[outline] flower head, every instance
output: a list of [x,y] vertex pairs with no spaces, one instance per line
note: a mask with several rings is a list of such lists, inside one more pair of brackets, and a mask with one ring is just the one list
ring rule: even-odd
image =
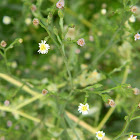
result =
[[39,23],[39,20],[36,18],[33,19],[33,23],[36,27]]
[[49,92],[45,89],[43,89],[42,92],[43,95],[45,95]]
[[32,4],[31,7],[31,11],[34,12],[37,10],[36,5]]
[[26,25],[30,25],[32,20],[31,21],[31,17],[30,19],[29,17],[25,19],[25,21]]
[[8,120],[7,122],[7,126],[10,127],[12,126],[12,121]]
[[3,23],[7,25],[11,23],[11,18],[8,16],[4,16],[3,19]]
[[114,101],[115,100],[109,99],[108,98],[108,103],[111,107],[115,107],[116,105]]
[[102,15],[105,15],[106,13],[106,9],[102,9],[101,12]]
[[62,9],[64,6],[64,0],[60,0],[56,3],[56,7],[60,9]]
[[85,45],[85,40],[82,38],[78,40],[77,43],[78,45],[83,46]]
[[39,42],[39,48],[41,48],[37,51],[42,54],[47,54],[48,53],[48,49],[50,49],[50,46],[48,44],[47,45],[45,40],[43,41],[42,39],[40,44]]
[[102,140],[105,135],[106,134],[102,131],[98,131],[97,133],[96,131],[96,137],[99,139],[97,140]]
[[128,140],[137,140],[137,136],[130,135],[130,139],[129,137]]
[[131,9],[132,12],[135,13],[136,13],[137,9],[136,5],[135,7],[134,5]]
[[131,17],[129,19],[130,22],[134,23],[136,20],[135,16],[133,15],[131,15]]
[[11,103],[10,102],[9,100],[5,100],[4,102],[5,106],[7,106]]
[[140,94],[140,90],[138,88],[134,88],[133,90],[135,95],[136,95]]
[[6,47],[7,44],[3,39],[0,44],[2,47]]
[[78,107],[79,114],[80,113],[84,114],[82,115],[88,114],[89,108],[89,106],[87,102],[85,105],[81,103],[80,104]]
[[138,33],[134,36],[135,40],[135,41],[140,39],[140,34]]

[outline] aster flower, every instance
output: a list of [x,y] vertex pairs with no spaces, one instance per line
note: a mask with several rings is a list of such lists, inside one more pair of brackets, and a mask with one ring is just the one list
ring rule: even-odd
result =
[[89,106],[87,102],[85,105],[81,103],[80,104],[78,107],[79,114],[80,113],[84,114],[82,115],[88,114],[89,108]]
[[136,13],[137,9],[136,5],[135,7],[134,5],[131,9],[132,12],[135,13]]
[[5,106],[7,106],[11,103],[10,102],[9,100],[5,100],[4,102]]
[[45,89],[43,89],[42,92],[43,95],[45,95],[49,92]]
[[108,98],[108,103],[111,107],[115,107],[116,105],[114,101],[115,100],[109,99]]
[[128,140],[137,140],[137,136],[130,135],[130,139],[129,137]]
[[2,47],[6,47],[7,45],[7,44],[3,39],[0,44]]
[[48,44],[47,45],[45,40],[43,41],[42,39],[40,44],[39,42],[39,48],[41,48],[37,51],[42,54],[47,54],[48,53],[48,49],[50,49],[50,46]]
[[138,33],[134,36],[135,40],[135,41],[140,39],[140,34]]
[[36,18],[33,19],[33,23],[36,27],[39,23],[39,20]]
[[134,88],[133,91],[135,92],[132,92],[136,95],[140,94],[140,90],[138,88]]
[[62,9],[64,6],[64,0],[60,0],[56,3],[56,7],[60,9]]
[[77,43],[78,45],[83,46],[85,45],[85,40],[82,38],[78,40]]
[[130,22],[134,23],[136,20],[135,16],[133,15],[131,15],[131,17],[129,19]]
[[102,140],[105,135],[106,134],[102,131],[98,131],[97,133],[96,131],[96,137],[99,139],[97,140]]
[[4,16],[3,19],[3,23],[7,25],[11,23],[11,18],[8,16]]

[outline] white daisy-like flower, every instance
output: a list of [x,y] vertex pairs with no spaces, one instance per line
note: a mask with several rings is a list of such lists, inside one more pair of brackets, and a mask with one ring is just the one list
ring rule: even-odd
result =
[[138,33],[134,36],[135,40],[135,41],[140,39],[140,34]]
[[80,104],[78,107],[79,114],[80,113],[84,114],[82,115],[88,114],[89,108],[89,106],[87,102],[85,105],[81,103]]
[[106,134],[102,131],[98,131],[97,133],[96,131],[96,137],[99,139],[97,140],[102,140],[105,135]]
[[8,16],[4,16],[3,19],[3,23],[7,25],[11,23],[11,18]]
[[42,54],[47,54],[48,53],[48,49],[50,49],[50,46],[48,44],[47,45],[45,40],[43,41],[42,39],[40,44],[39,42],[39,48],[41,48],[37,51]]
[[64,6],[64,0],[60,0],[56,3],[56,7],[60,9],[62,9]]
[[130,139],[129,137],[128,140],[137,140],[137,136],[130,135]]
[[131,17],[129,19],[130,22],[134,23],[136,20],[135,16],[133,15],[131,15]]

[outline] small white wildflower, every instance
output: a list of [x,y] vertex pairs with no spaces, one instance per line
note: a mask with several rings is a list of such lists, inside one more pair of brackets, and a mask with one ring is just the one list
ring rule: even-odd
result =
[[2,47],[6,47],[7,45],[7,44],[3,39],[0,44]]
[[107,9],[101,9],[101,14],[104,15],[105,15],[107,11],[105,10]]
[[78,45],[83,46],[85,45],[85,40],[82,38],[78,40],[77,43]]
[[7,106],[11,103],[10,102],[9,100],[5,100],[4,102],[5,106]]
[[135,40],[135,41],[140,39],[140,34],[138,33],[134,36]]
[[3,23],[7,25],[11,23],[11,18],[8,16],[4,16],[3,19]]
[[135,7],[134,5],[131,9],[132,12],[135,13],[136,13],[137,9],[136,5]]
[[49,92],[45,89],[43,89],[42,92],[43,95],[45,95]]
[[39,23],[39,20],[36,18],[33,19],[33,23],[36,27]]
[[131,15],[131,17],[129,19],[130,22],[134,23],[136,20],[135,16],[133,15]]
[[60,0],[56,3],[56,7],[60,9],[62,9],[64,6],[64,0]]
[[89,108],[89,106],[87,102],[85,105],[81,103],[80,104],[78,107],[79,114],[80,113],[84,114],[82,115],[88,114]]
[[39,48],[41,48],[37,51],[42,54],[47,54],[48,53],[48,49],[50,49],[50,46],[48,44],[47,45],[45,40],[43,41],[42,39],[40,44],[39,42]]
[[32,21],[31,18],[26,18],[25,21],[26,25],[30,25]]
[[111,107],[115,107],[116,105],[114,101],[115,100],[109,99],[108,98],[108,103]]
[[12,126],[12,121],[8,120],[7,122],[7,126],[10,127]]
[[102,131],[98,131],[97,133],[96,131],[96,137],[99,139],[97,140],[102,140],[105,135],[106,134]]
[[137,136],[130,135],[130,139],[129,137],[128,140],[137,140]]
[[136,95],[140,94],[140,90],[138,88],[134,88],[133,90],[135,95]]

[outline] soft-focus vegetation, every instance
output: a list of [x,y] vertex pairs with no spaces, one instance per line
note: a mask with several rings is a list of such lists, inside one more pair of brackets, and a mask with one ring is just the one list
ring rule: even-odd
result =
[[[56,7],[57,0],[0,0],[0,40],[1,44],[0,49],[0,140],[97,140],[96,131],[102,131],[106,134],[103,140],[127,140],[131,135],[135,135],[140,139],[140,64],[140,41],[138,38],[135,42],[136,34],[140,32],[140,0],[65,0],[64,7],[60,9]],[[40,40],[45,40],[50,47],[47,54],[38,53]],[[79,114],[78,107],[80,103],[84,104],[88,102],[89,108],[88,114],[85,115]],[[81,38],[85,40],[85,45],[80,44],[84,42],[76,42]]]

